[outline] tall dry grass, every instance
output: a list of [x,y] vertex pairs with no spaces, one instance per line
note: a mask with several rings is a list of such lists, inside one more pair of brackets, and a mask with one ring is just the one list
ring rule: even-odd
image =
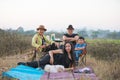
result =
[[118,40],[89,40],[88,43],[88,55],[89,53],[87,60],[88,58],[87,62],[88,61],[87,63],[94,68],[94,70],[97,75],[100,79],[101,80],[120,80],[120,75],[119,77],[120,71],[120,66],[119,68],[120,64],[120,41]]
[[15,32],[11,32],[0,30],[0,57],[5,56],[12,55],[20,53],[22,53],[26,50],[30,48],[31,48],[31,41],[32,37],[23,35],[21,34],[19,34]]
[[120,75],[119,77],[120,71],[120,66],[119,68],[120,62],[120,61],[117,60],[117,58],[114,62],[110,62],[102,60],[98,60],[94,58],[89,55],[87,55],[87,65],[91,66],[94,70],[94,71],[99,78],[101,80],[120,80]]

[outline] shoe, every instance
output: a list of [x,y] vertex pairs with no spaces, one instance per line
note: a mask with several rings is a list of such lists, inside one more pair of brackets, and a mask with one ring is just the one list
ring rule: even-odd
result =
[[27,64],[23,62],[19,62],[19,63],[16,64],[18,65],[25,65]]

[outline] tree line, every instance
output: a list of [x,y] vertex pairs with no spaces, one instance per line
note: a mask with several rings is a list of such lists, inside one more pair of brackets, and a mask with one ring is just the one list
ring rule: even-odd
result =
[[113,31],[107,30],[103,30],[97,29],[99,30],[88,30],[84,28],[82,29],[77,29],[76,31],[78,34],[87,38],[93,38],[91,39],[98,38],[111,39],[120,39],[120,31]]

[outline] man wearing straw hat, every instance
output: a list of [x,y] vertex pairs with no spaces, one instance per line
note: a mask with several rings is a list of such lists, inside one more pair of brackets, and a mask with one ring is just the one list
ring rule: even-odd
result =
[[[32,46],[36,48],[35,49],[34,54],[35,52],[34,57],[36,57],[36,52],[38,52],[39,53],[39,57],[41,57],[42,54],[40,53],[42,52],[43,52],[44,49],[48,47],[48,45],[50,45],[54,43],[54,41],[48,40],[46,36],[44,34],[45,30],[46,32],[47,30],[44,25],[40,25],[37,29],[37,33],[33,36],[32,41]],[[55,43],[55,47],[57,44],[58,43]],[[33,59],[32,58],[32,60],[33,60]]]

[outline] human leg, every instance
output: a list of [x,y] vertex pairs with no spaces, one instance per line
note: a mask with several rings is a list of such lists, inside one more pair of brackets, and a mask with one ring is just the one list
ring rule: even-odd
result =
[[18,65],[26,65],[34,68],[41,67],[43,69],[45,68],[43,67],[47,64],[51,64],[49,63],[50,61],[50,56],[48,54],[46,55],[41,59],[38,61],[26,62],[27,63],[23,62],[19,62]]
[[79,51],[75,51],[75,61],[77,62],[79,59]]

